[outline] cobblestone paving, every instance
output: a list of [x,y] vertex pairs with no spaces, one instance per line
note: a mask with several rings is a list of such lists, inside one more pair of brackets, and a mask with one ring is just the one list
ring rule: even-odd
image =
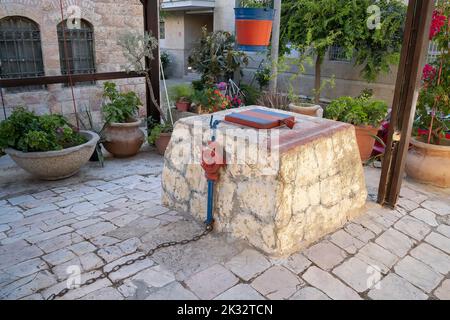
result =
[[[450,190],[439,190],[405,181],[398,209],[392,210],[381,208],[369,201],[367,213],[303,251],[286,258],[273,258],[265,256],[245,243],[216,233],[186,246],[163,249],[151,257],[113,273],[107,278],[88,286],[72,290],[63,299],[356,299],[450,299]],[[77,271],[81,271],[81,283],[99,274],[98,268],[107,265],[106,269],[148,250],[163,241],[182,239],[200,231],[202,227],[185,214],[170,211],[160,205],[160,174],[162,167],[162,158],[147,150],[131,160],[107,160],[105,168],[98,168],[98,164],[90,163],[75,177],[58,182],[42,182],[33,180],[6,157],[0,158],[0,299],[43,299],[65,287],[68,278],[73,285]],[[366,172],[369,192],[371,199],[375,197],[379,170],[368,168]]]

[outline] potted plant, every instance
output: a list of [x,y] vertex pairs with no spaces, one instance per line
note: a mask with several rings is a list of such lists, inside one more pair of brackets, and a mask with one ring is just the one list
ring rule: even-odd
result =
[[186,112],[189,110],[192,100],[193,90],[192,86],[191,86],[187,84],[182,84],[174,86],[171,89],[171,93],[172,99],[176,101],[175,103],[177,110],[182,112]]
[[138,109],[142,104],[136,93],[131,91],[124,93],[118,91],[115,83],[109,82],[105,82],[103,95],[106,101],[102,109],[106,124],[103,134],[104,140],[103,144],[106,150],[116,157],[128,157],[137,154],[143,144],[145,135],[139,127],[141,122],[136,118]]
[[149,123],[150,132],[148,138],[148,143],[156,147],[157,151],[160,155],[164,155],[168,145],[170,141],[173,130],[173,126],[169,123],[155,123],[150,117]]
[[423,71],[423,86],[418,100],[414,134],[410,141],[411,145],[406,161],[406,171],[407,175],[420,182],[442,187],[450,187],[450,53],[448,49],[450,34],[450,3],[446,1],[440,1],[438,6],[434,13],[430,33],[430,39],[434,41],[440,53],[436,61],[426,65]]
[[[145,79],[149,93],[149,97],[152,103],[157,109],[159,113],[161,121],[156,122],[152,119],[148,124],[149,133],[152,137],[150,142],[161,146],[161,152],[167,145],[170,138],[173,125],[173,119],[170,106],[168,108],[167,112],[170,119],[170,123],[167,119],[166,113],[162,109],[154,94],[150,74],[151,70],[146,65],[145,60],[150,61],[154,59],[154,55],[153,52],[158,49],[158,40],[150,34],[146,32],[142,34],[138,32],[130,32],[122,35],[117,44],[122,47],[123,52],[129,63],[125,68],[128,71],[133,71],[145,77]],[[161,127],[161,131],[156,128],[164,125],[164,131]],[[163,140],[168,140],[166,145]]]
[[48,180],[57,180],[72,176],[88,161],[94,151],[99,138],[95,132],[87,131],[80,131],[69,124],[67,120],[60,115],[45,115],[39,116],[20,107],[13,112],[9,118],[0,123],[0,149],[2,149],[22,168],[28,172],[41,179]]
[[271,36],[275,10],[271,8],[272,1],[266,0],[241,0],[238,8],[235,8],[235,15],[236,37],[237,43],[240,49],[244,51],[265,51],[269,44]]
[[388,107],[384,101],[372,99],[370,94],[363,94],[356,98],[344,96],[332,101],[325,109],[324,116],[329,119],[350,123],[355,126],[356,138],[362,161],[367,161],[371,156],[376,137],[380,124],[387,115]]

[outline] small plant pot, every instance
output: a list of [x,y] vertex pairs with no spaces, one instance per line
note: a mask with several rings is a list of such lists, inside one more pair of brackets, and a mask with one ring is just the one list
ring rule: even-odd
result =
[[374,136],[376,136],[378,132],[378,128],[370,126],[354,126],[355,128],[356,138],[360,153],[361,159],[363,162],[369,160],[372,153],[375,142]]
[[171,138],[172,133],[161,133],[157,140],[156,139],[155,144],[157,151],[160,155],[164,155]]
[[60,180],[71,176],[78,172],[81,167],[87,163],[93,152],[100,137],[96,133],[89,131],[81,131],[79,132],[89,140],[86,143],[66,149],[56,151],[36,152],[24,152],[13,149],[5,149],[5,152],[11,156],[18,166],[40,179],[45,180]]
[[105,140],[103,143],[103,145],[107,151],[111,153],[115,157],[119,158],[123,158],[130,157],[136,155],[139,151],[145,139],[145,135],[139,127],[141,121],[133,121],[135,122],[123,123],[111,123],[107,125],[104,131],[104,136]]
[[405,169],[408,176],[421,183],[433,185],[439,187],[446,188],[450,188],[450,140],[444,140],[442,145],[435,145],[422,142],[420,138],[414,137],[410,141],[412,146],[409,151],[406,160],[406,165]]
[[187,102],[176,102],[176,107],[178,111],[185,112],[189,111],[189,106],[190,108],[191,103]]

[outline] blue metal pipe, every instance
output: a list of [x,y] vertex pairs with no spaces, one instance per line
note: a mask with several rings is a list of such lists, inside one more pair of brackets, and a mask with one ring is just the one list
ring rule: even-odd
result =
[[212,180],[208,180],[208,187],[207,206],[207,218],[206,223],[207,225],[211,225],[213,222],[213,207],[214,187],[214,181]]

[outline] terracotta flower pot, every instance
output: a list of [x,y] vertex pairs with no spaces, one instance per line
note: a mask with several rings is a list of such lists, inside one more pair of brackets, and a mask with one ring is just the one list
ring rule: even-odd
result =
[[104,132],[104,136],[105,140],[103,143],[104,148],[116,157],[121,158],[133,156],[138,153],[145,139],[145,135],[139,127],[141,121],[134,121],[136,122],[122,123],[111,123],[105,128]]
[[375,138],[372,136],[376,136],[378,132],[378,128],[375,128],[371,126],[354,126],[355,128],[356,138],[360,153],[361,159],[363,161],[367,161],[370,157],[372,153],[375,142]]
[[444,141],[444,145],[436,145],[425,143],[420,141],[420,138],[411,138],[410,142],[412,146],[409,151],[406,161],[406,172],[408,176],[422,183],[429,184],[440,187],[446,188],[450,187],[450,140]]
[[93,152],[100,137],[95,132],[87,131],[81,131],[79,132],[89,140],[85,143],[77,146],[56,151],[36,152],[24,152],[17,150],[8,148],[4,151],[11,156],[18,166],[40,179],[47,180],[57,180],[69,177],[77,173],[82,166],[87,163]]
[[171,138],[172,133],[161,133],[159,137],[155,142],[156,147],[158,152],[160,155],[164,155]]
[[191,102],[176,102],[176,107],[178,111],[185,112],[189,111],[189,108],[191,104],[189,103]]

